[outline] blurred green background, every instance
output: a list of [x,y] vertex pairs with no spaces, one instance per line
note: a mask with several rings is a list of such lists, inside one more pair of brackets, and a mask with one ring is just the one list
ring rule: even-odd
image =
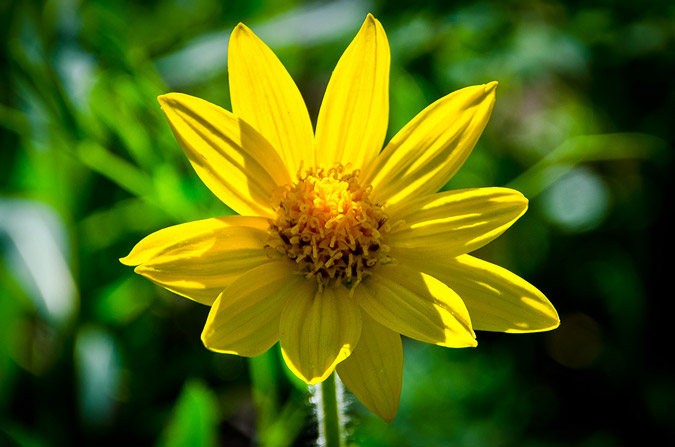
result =
[[230,213],[198,180],[174,139],[155,98],[171,90],[192,94],[229,108],[226,55],[229,33],[240,20],[252,28],[279,56],[300,87],[314,120],[330,73],[369,11],[387,30],[392,52],[390,137],[426,105],[457,88],[499,80],[495,113],[470,159],[447,187],[512,186],[530,198],[530,211],[503,236],[477,255],[505,266],[538,286],[558,308],[563,324],[554,332],[529,335],[478,333],[478,349],[453,350],[405,340],[404,384],[398,417],[387,425],[349,399],[351,441],[360,446],[633,446],[653,437],[660,441],[675,437],[675,370],[672,365],[671,268],[667,263],[672,223],[664,215],[672,203],[672,145],[675,140],[675,3],[668,1],[483,1],[479,2],[341,1],[326,2],[181,0],[140,2],[59,0],[45,2],[0,0],[0,420],[0,446],[142,445],[261,446],[312,445],[316,432],[307,394],[282,365],[276,348],[253,361],[206,351],[198,337],[209,309],[156,287],[118,262],[141,237],[168,225]]

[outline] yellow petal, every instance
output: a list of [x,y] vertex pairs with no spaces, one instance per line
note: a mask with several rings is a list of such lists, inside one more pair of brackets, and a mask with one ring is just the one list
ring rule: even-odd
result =
[[276,151],[264,137],[242,119],[219,107],[201,99],[184,94],[172,93],[158,98],[171,126],[176,138],[198,175],[208,188],[222,201],[239,214],[246,215],[273,217],[273,212],[270,203],[272,192],[280,185],[291,183],[288,171]]
[[214,351],[252,357],[264,353],[279,340],[279,317],[288,297],[296,294],[306,292],[308,282],[303,276],[296,273],[297,266],[286,258],[254,268],[240,277],[221,293],[211,309],[202,334],[202,341],[207,348]]
[[271,261],[263,247],[267,239],[268,222],[262,217],[226,216],[181,224],[159,230],[142,239],[132,250],[128,256],[119,260],[125,265],[136,266],[135,272],[144,276],[166,289],[206,305],[211,305],[220,293],[233,281],[247,271],[257,266]]
[[386,35],[379,21],[369,14],[357,35],[342,55],[330,79],[319,113],[316,131],[316,153],[317,165],[325,168],[332,167],[335,163],[350,164],[355,169],[359,169],[374,159],[382,147],[387,130],[389,105],[388,100],[390,52]]
[[465,303],[469,311],[474,329],[480,330],[517,333],[542,331],[554,329],[559,326],[559,317],[554,307],[540,291],[528,282],[506,269],[468,255],[463,255],[456,258],[445,257],[429,258],[425,260],[415,260],[415,265],[423,271],[439,279],[456,291]]
[[398,333],[424,342],[451,347],[459,347],[476,346],[475,335],[472,330],[469,314],[460,297],[445,284],[431,276],[413,268],[392,264],[374,267],[372,274],[355,289],[355,296],[362,309],[377,322]]
[[361,332],[361,311],[344,287],[329,287],[316,294],[299,293],[288,300],[281,315],[280,330],[281,349],[284,360],[294,374],[309,384],[315,384],[323,381],[331,374],[337,364],[349,356],[358,342]]
[[282,64],[268,46],[264,43],[245,25],[239,24],[233,31],[230,39],[228,51],[228,64],[230,91],[233,113],[251,125],[271,143],[285,162],[291,176],[295,176],[302,163],[306,169],[314,165],[314,137],[312,125],[305,103],[296,85]]
[[369,410],[387,422],[393,420],[397,412],[402,385],[403,365],[403,350],[400,335],[390,330],[376,322],[364,313],[362,317],[362,333],[358,344],[353,353],[336,368],[341,380],[360,402],[364,404]]
[[464,162],[472,150],[487,123],[494,105],[496,82],[465,88],[450,94],[427,107],[397,133],[377,158],[364,172],[363,182],[372,185],[379,201],[392,205],[399,203],[408,198],[424,196],[435,192],[445,185]]
[[467,253],[482,247],[500,235],[527,211],[528,201],[520,192],[505,188],[491,187],[450,191],[429,195],[405,204],[392,212],[393,228],[389,236],[389,246],[409,252],[410,256],[418,256],[425,259],[432,253],[449,257]]

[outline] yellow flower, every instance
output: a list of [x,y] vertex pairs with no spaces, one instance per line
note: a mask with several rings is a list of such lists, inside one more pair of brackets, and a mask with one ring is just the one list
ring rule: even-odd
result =
[[402,382],[403,354],[400,335],[446,347],[476,346],[474,330],[529,332],[553,329],[560,323],[555,309],[540,291],[508,270],[467,255],[500,235],[526,211],[528,201],[517,191],[497,187],[438,192],[466,160],[487,123],[494,105],[496,82],[466,88],[447,95],[426,108],[395,135],[382,151],[388,120],[389,45],[384,30],[374,17],[369,14],[357,35],[341,57],[328,84],[314,133],[305,103],[291,77],[271,50],[242,23],[231,34],[228,57],[232,112],[195,97],[173,92],[158,98],[177,139],[199,177],[214,194],[239,215],[195,221],[163,229],[143,238],[121,262],[164,288],[211,307],[201,340],[209,350],[246,356],[259,356],[279,341],[284,360],[293,373],[310,385],[323,381],[336,369],[342,381],[365,406],[387,422],[396,415]]

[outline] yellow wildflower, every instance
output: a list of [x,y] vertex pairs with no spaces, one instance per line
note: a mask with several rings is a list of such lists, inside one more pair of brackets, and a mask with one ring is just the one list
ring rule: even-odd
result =
[[357,35],[341,57],[328,84],[314,132],[305,104],[292,78],[271,50],[242,23],[231,34],[228,58],[232,112],[195,97],[173,92],[158,98],[177,139],[199,177],[214,194],[239,215],[201,220],[162,229],[142,239],[122,262],[164,288],[211,307],[201,338],[207,348],[219,352],[257,357],[279,341],[284,360],[293,373],[309,384],[321,383],[336,369],[342,381],[365,406],[388,422],[397,412],[402,380],[403,353],[400,335],[446,347],[476,346],[474,330],[529,332],[556,328],[559,321],[555,309],[540,291],[508,270],[467,255],[500,235],[526,211],[528,201],[517,191],[497,187],[438,192],[466,160],[487,123],[495,101],[496,82],[461,89],[431,104],[397,133],[381,152],[388,121],[389,46],[384,30],[373,16],[369,14]]

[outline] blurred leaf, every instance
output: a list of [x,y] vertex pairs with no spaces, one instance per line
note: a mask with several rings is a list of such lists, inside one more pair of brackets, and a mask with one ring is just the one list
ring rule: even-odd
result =
[[[119,201],[109,208],[98,209],[78,222],[78,232],[83,243],[83,249],[89,253],[99,251],[112,245],[125,238],[128,234],[143,235],[174,223],[167,214],[158,208],[149,206],[145,200],[134,197]],[[117,257],[121,257],[127,254],[132,246],[128,246],[116,253]]]
[[216,396],[200,379],[189,379],[185,384],[175,404],[171,418],[157,444],[158,447],[189,447],[193,446],[208,447],[217,447],[218,443],[218,426],[220,419]]
[[0,427],[0,445],[6,446],[27,447],[45,447],[45,446],[54,445],[45,440],[44,436],[36,432],[29,427],[22,426],[15,424],[8,424]]
[[569,139],[543,159],[507,185],[522,192],[527,198],[533,198],[549,187],[579,164],[587,162],[629,159],[655,159],[664,155],[665,141],[650,135],[640,134],[605,134],[574,137]]
[[6,129],[17,133],[22,136],[28,136],[29,132],[29,128],[28,123],[24,115],[19,111],[6,106],[0,103],[0,125]]
[[94,141],[88,140],[80,143],[77,148],[77,152],[82,162],[93,170],[108,178],[122,188],[139,197],[146,197],[150,196],[153,190],[152,180],[148,176],[133,165],[112,153]]
[[[76,138],[81,136],[81,131],[75,110],[66,94],[53,66],[45,60],[46,56],[42,53],[43,49],[38,49],[39,44],[35,40],[25,43],[15,40],[10,43],[10,52],[16,69],[16,73],[22,87],[27,88],[40,102],[42,107],[54,124],[59,123],[66,131]],[[26,26],[34,26],[28,22]],[[35,33],[32,37],[39,34]]]
[[[669,314],[663,311],[663,281],[668,280],[667,248],[670,177],[675,106],[673,2],[592,4],[558,1],[402,2],[295,0],[133,2],[60,0],[0,2],[0,196],[49,204],[66,233],[57,262],[32,218],[14,208],[0,210],[0,221],[13,221],[13,233],[22,233],[22,253],[5,231],[0,243],[0,446],[118,445],[257,445],[264,447],[311,444],[316,437],[307,405],[307,386],[282,365],[277,347],[254,361],[209,353],[198,340],[208,311],[141,278],[117,262],[142,237],[164,226],[231,212],[198,180],[156,102],[156,96],[176,89],[228,107],[227,42],[230,30],[241,20],[276,52],[298,85],[315,119],[330,73],[369,11],[383,23],[391,46],[390,136],[430,103],[453,90],[494,80],[500,81],[496,107],[477,149],[450,183],[451,188],[501,185],[523,173],[511,183],[531,198],[541,193],[537,208],[478,254],[520,273],[550,297],[562,315],[590,315],[601,330],[606,348],[588,368],[571,370],[555,362],[544,346],[554,333],[523,337],[480,333],[478,350],[448,350],[406,341],[406,371],[398,417],[386,425],[354,401],[353,438],[364,447],[487,445],[498,447],[546,445],[622,445],[645,433],[658,439],[675,438]],[[66,330],[57,333],[38,304],[42,295],[64,295],[45,279],[65,264],[81,299]],[[32,247],[28,270],[38,278],[38,292],[15,267],[28,246]],[[562,340],[574,352],[574,325]],[[217,386],[217,397],[205,384]]]
[[[261,447],[286,447],[292,445],[304,427],[306,413],[304,405],[298,405],[295,399],[291,399],[280,410],[281,392],[281,387],[284,378],[281,372],[281,368],[288,369],[285,365],[281,364],[277,349],[273,348],[260,356],[249,359],[249,366],[251,373],[253,395],[257,411],[257,424],[258,442]],[[303,383],[299,394],[303,395],[307,390],[307,386]]]
[[252,388],[254,401],[258,410],[257,419],[257,426],[259,437],[263,437],[269,426],[273,421],[278,410],[279,402],[279,391],[278,387],[279,377],[279,370],[278,359],[273,349],[270,349],[262,355],[249,359],[249,366],[252,384]]
[[97,313],[100,320],[106,322],[117,324],[127,324],[147,308],[152,301],[154,285],[137,275],[130,275],[108,286],[100,293],[97,303]]
[[305,405],[303,405],[295,399],[292,399],[287,402],[268,427],[264,433],[261,433],[260,445],[272,447],[285,447],[294,445],[295,439],[299,437],[306,425],[307,414],[309,410]]
[[392,71],[391,75],[390,116],[388,130],[388,139],[392,137],[428,105],[428,101],[421,87],[422,79],[416,78],[409,73],[396,67],[392,67]]
[[179,172],[172,166],[168,164],[161,164],[154,169],[152,178],[156,202],[160,208],[179,222],[191,221],[209,217],[203,203],[211,203],[217,210],[217,216],[234,214],[231,210],[213,195],[192,170],[184,174]]
[[81,415],[86,425],[94,427],[104,427],[111,423],[113,415],[113,411],[120,384],[120,363],[117,343],[114,337],[105,329],[91,325],[87,325],[78,332],[75,343],[74,359],[78,375],[78,379]]
[[[145,78],[135,79],[126,74],[110,74],[106,73],[101,75],[90,96],[90,103],[93,112],[99,120],[107,126],[122,143],[137,165],[144,169],[149,170],[161,161],[161,153],[155,145],[153,129],[159,121],[161,113],[156,100],[157,95],[162,94],[162,87],[151,85]],[[153,115],[148,116],[152,106]],[[152,122],[147,118],[153,118]]]
[[[22,341],[23,334],[16,332],[17,323],[22,315],[21,305],[18,301],[17,295],[19,295],[18,286],[5,268],[4,259],[0,257],[0,283],[3,285],[0,288],[0,384],[0,413],[5,410],[14,390],[13,386],[16,376],[16,365],[12,360],[10,356],[12,350],[16,350],[15,345]],[[3,242],[0,234],[0,245]]]
[[76,315],[79,302],[78,292],[68,265],[69,256],[68,249],[67,231],[64,223],[53,209],[41,202],[17,199],[5,199],[0,196],[0,236],[7,236],[9,243],[3,252],[8,262],[8,266],[34,304],[41,316],[57,329],[63,329]]

